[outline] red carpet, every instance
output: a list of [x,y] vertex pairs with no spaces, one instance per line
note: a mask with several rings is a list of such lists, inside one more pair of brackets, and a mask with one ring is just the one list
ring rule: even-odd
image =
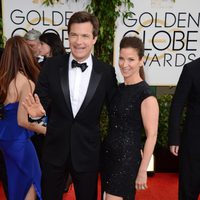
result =
[[[148,177],[148,189],[144,191],[138,191],[136,195],[136,200],[177,200],[178,198],[177,194],[178,184],[178,175],[175,173],[156,173],[154,176],[150,177]],[[75,200],[75,198],[73,186],[71,186],[68,192],[69,193],[64,194],[63,199],[64,200]],[[6,200],[6,199],[3,192],[1,182],[0,184],[0,200]],[[100,180],[98,184],[98,190],[100,194],[101,187],[100,186]],[[100,195],[99,195],[98,200],[100,200]]]
[[136,194],[136,199],[141,200],[177,200],[178,198],[178,193],[177,195],[178,187],[178,175],[174,173],[157,173],[152,177],[148,177],[148,189],[144,191],[138,191]]
[[[178,198],[177,192],[178,186],[178,175],[175,173],[156,173],[154,176],[150,177],[148,177],[148,189],[144,191],[138,191],[136,194],[136,200],[177,200]],[[64,195],[63,200],[75,200],[74,191],[73,186],[72,186],[67,194]],[[100,192],[100,182],[99,180],[98,189]],[[98,200],[100,200],[100,194],[98,197]]]

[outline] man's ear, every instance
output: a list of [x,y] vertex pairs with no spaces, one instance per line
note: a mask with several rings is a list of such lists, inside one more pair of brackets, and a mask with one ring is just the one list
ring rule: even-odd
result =
[[98,36],[95,36],[93,40],[93,45],[96,43]]

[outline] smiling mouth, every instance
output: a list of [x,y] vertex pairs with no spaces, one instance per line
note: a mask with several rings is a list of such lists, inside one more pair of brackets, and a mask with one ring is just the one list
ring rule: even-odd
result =
[[84,50],[86,48],[84,47],[74,47],[74,49],[79,50]]
[[129,70],[130,69],[124,68],[120,69],[124,72],[128,72]]

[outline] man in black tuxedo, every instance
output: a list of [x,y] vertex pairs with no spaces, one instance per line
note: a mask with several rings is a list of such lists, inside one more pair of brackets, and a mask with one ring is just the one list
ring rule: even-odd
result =
[[[71,17],[68,24],[68,34],[71,53],[67,55],[63,55],[51,58],[46,61],[41,71],[35,92],[38,96],[28,98],[24,105],[28,112],[32,117],[41,116],[43,111],[39,112],[39,99],[46,111],[51,106],[51,111],[48,122],[43,157],[44,162],[42,174],[42,188],[44,200],[62,200],[62,192],[65,186],[65,180],[70,171],[75,188],[76,200],[97,200],[97,185],[100,151],[100,132],[99,128],[100,120],[100,115],[104,101],[108,106],[111,100],[117,87],[117,83],[114,68],[98,60],[91,54],[93,46],[97,40],[99,25],[97,18],[87,12],[83,11],[74,13]],[[30,112],[32,108],[38,105],[37,113]]]
[[[178,82],[174,96],[172,102],[170,114],[169,119],[169,140],[170,150],[175,156],[179,156],[180,165],[179,176],[179,200],[197,200],[200,193],[200,58],[199,58],[185,65],[182,72]],[[180,132],[179,127],[182,111],[186,105],[186,118],[185,120],[182,135]]]

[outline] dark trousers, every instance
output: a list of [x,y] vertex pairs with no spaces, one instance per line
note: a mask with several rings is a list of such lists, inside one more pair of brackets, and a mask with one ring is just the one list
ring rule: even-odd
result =
[[199,154],[195,155],[195,152],[191,157],[191,154],[186,154],[185,152],[185,155],[180,157],[179,184],[179,200],[198,200],[198,196],[200,195],[200,156]]
[[66,178],[67,178],[69,173],[70,173],[72,177],[72,181],[74,185],[76,200],[97,200],[97,190],[98,172],[76,172],[70,163],[72,162],[67,163],[63,166],[56,166],[46,162],[43,163],[42,174],[42,190],[43,200],[62,200],[63,192],[66,185]]

